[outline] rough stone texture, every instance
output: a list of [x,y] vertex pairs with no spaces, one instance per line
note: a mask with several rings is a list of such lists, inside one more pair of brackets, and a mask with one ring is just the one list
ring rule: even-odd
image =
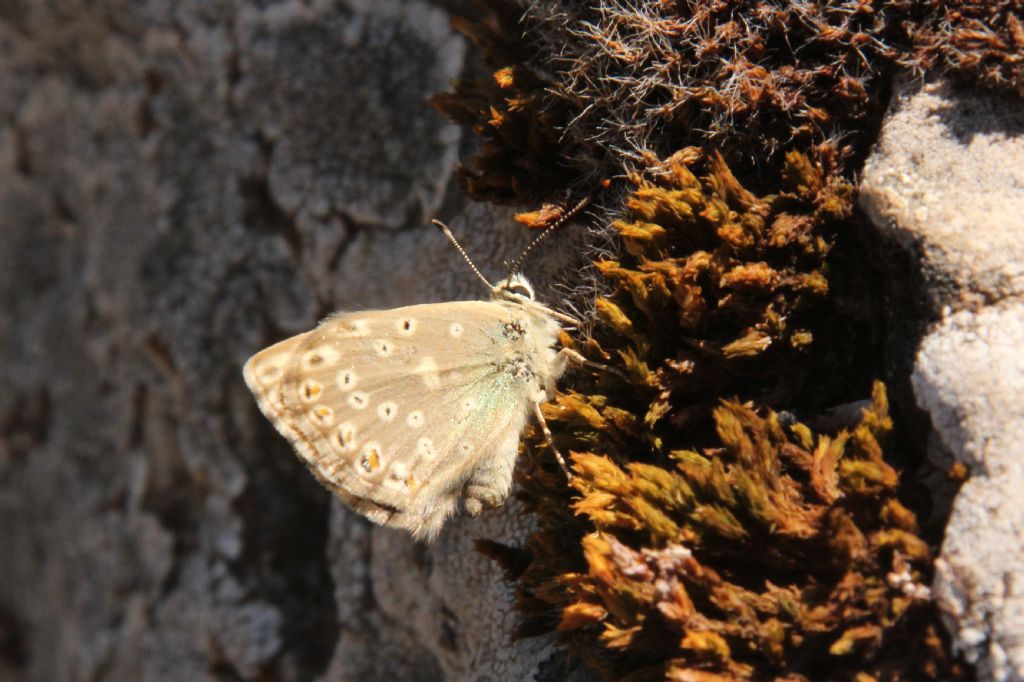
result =
[[[860,201],[880,230],[914,255],[919,274],[901,285],[920,284],[917,294],[926,313],[917,323],[931,322],[917,345],[911,378],[916,404],[928,414],[935,433],[929,439],[929,456],[941,466],[957,461],[967,466],[971,476],[955,498],[932,588],[958,650],[968,661],[977,663],[980,680],[1024,680],[1024,507],[1020,491],[1024,490],[1024,401],[1024,181],[1024,108],[1019,101],[1001,101],[981,94],[959,91],[942,82],[927,84],[908,81],[899,86],[879,143],[865,167]],[[916,314],[911,308],[893,314]]]
[[1024,212],[1024,107],[1020,102],[1004,101],[955,90],[942,81],[925,85],[909,80],[897,89],[893,107],[886,119],[880,141],[865,166],[861,186],[861,204],[880,228],[906,248],[918,250],[928,283],[924,290],[934,307],[969,308],[1024,294],[1024,240],[1021,229]]
[[[424,103],[465,68],[466,44],[449,29],[447,10],[422,0],[309,1],[25,0],[0,6],[0,637],[0,680],[313,680],[564,679],[563,664],[544,640],[511,641],[511,597],[498,568],[471,549],[474,537],[521,537],[526,522],[516,504],[474,520],[458,519],[432,547],[416,546],[402,533],[377,529],[330,500],[260,414],[241,380],[240,366],[253,351],[309,327],[331,309],[405,304],[482,295],[479,283],[426,219],[454,215],[453,229],[490,273],[521,250],[526,238],[506,214],[464,206],[449,180],[463,140]],[[555,248],[530,263],[540,282],[562,265]]]
[[942,444],[971,469],[971,477],[956,499],[937,568],[934,590],[941,608],[946,613],[959,647],[969,660],[981,660],[981,672],[987,679],[1024,680],[1024,503],[1024,461],[1020,458],[1024,435],[1024,302],[1016,301],[985,308],[977,312],[963,311],[949,316],[924,339],[913,379],[920,406],[930,413]]

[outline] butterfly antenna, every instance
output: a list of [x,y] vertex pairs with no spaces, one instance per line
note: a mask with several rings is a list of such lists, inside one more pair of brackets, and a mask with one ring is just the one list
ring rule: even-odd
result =
[[453,235],[447,225],[438,220],[434,219],[431,222],[438,227],[451,242],[464,259],[475,274],[489,289],[494,289],[494,286],[485,278],[466,252]]
[[537,244],[543,240],[550,234],[562,226],[590,204],[593,197],[589,194],[544,230],[531,242],[527,246],[521,254],[513,263],[509,271],[509,277],[518,271],[528,254],[534,249]]

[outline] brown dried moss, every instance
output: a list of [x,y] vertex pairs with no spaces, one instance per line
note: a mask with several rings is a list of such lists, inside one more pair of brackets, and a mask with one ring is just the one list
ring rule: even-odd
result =
[[[698,149],[681,151],[631,181],[635,188],[626,203],[626,217],[612,225],[621,238],[629,263],[605,257],[594,265],[617,293],[596,303],[598,317],[619,335],[614,342],[626,371],[656,393],[644,419],[649,427],[663,420],[676,431],[701,423],[720,396],[743,395],[765,405],[791,405],[799,398],[804,402],[826,401],[836,394],[823,364],[836,376],[861,352],[850,346],[853,339],[836,333],[839,323],[826,324],[821,317],[835,317],[839,304],[829,291],[830,253],[851,212],[851,185],[795,152],[788,155],[782,173],[786,180],[785,190],[770,196],[756,196],[741,185],[717,153],[706,159]],[[690,168],[704,166],[707,170],[700,180]],[[814,344],[817,333],[828,334],[827,343]],[[857,343],[870,337],[870,329],[863,328]]]
[[485,75],[457,82],[452,92],[435,95],[430,102],[440,111],[453,120],[472,129],[484,142],[467,167],[460,167],[459,176],[469,196],[475,199],[504,203],[525,200],[532,204],[568,186],[573,176],[566,166],[564,149],[561,145],[558,130],[569,114],[569,109],[548,95],[544,79],[529,64],[539,59],[539,53],[522,38],[521,11],[514,2],[502,0],[492,3],[477,2],[477,11],[454,21],[454,27],[473,40],[490,68]]
[[759,174],[772,183],[786,150],[812,150],[834,166],[851,156],[884,106],[877,94],[884,81],[879,76],[903,53],[891,45],[909,43],[908,12],[915,4],[852,2],[795,5],[759,2],[632,2],[605,0],[586,3],[533,3],[506,0],[480,4],[479,12],[456,25],[478,44],[492,71],[487,76],[457,84],[454,92],[438,96],[433,103],[453,119],[473,128],[485,143],[462,174],[469,196],[490,201],[534,203],[579,186],[590,188],[601,178],[617,176],[686,145],[717,148],[742,177]]
[[[556,629],[573,650],[612,680],[888,680],[957,679],[964,673],[948,658],[924,584],[930,578],[930,548],[918,535],[915,518],[897,499],[898,473],[883,460],[881,443],[891,426],[883,387],[876,383],[873,399],[856,426],[833,435],[816,434],[801,423],[784,425],[778,414],[729,401],[715,410],[716,447],[668,451],[665,465],[623,461],[606,442],[567,435],[564,424],[586,419],[587,409],[561,408],[562,440],[590,448],[573,454],[576,496],[551,499],[556,476],[536,458],[524,476],[527,500],[538,507],[544,528],[532,536],[516,569],[521,610],[528,615],[522,635]],[[581,543],[580,552],[568,552],[573,537]],[[502,555],[502,548],[491,545],[490,554]]]
[[961,82],[982,84],[988,87],[1024,97],[1024,0],[989,0],[982,2],[948,1],[931,3],[934,14],[932,20],[914,37],[917,48],[916,60],[923,66],[943,69],[952,74]]
[[686,145],[718,149],[740,178],[772,188],[786,152],[798,149],[840,172],[871,143],[884,106],[889,76],[897,66],[948,71],[1023,95],[1024,37],[1021,0],[978,2],[835,0],[819,3],[773,3],[760,1],[596,0],[589,2],[500,0],[477,3],[478,11],[458,21],[456,26],[475,41],[491,69],[489,75],[465,81],[433,101],[442,112],[475,130],[485,144],[461,173],[468,193],[475,199],[533,204],[574,191],[588,193],[601,179],[620,176]]
[[580,377],[543,410],[560,448],[571,453],[576,476],[569,491],[541,439],[535,436],[520,475],[524,498],[541,523],[523,549],[482,543],[515,576],[525,636],[556,629],[567,644],[611,679],[727,680],[932,679],[961,673],[948,659],[927,596],[931,550],[919,535],[914,515],[898,499],[900,477],[883,456],[883,441],[891,426],[884,389],[875,383],[868,406],[849,428],[817,432],[780,407],[800,408],[811,416],[830,399],[857,391],[847,383],[853,373],[834,357],[838,307],[830,304],[831,253],[850,211],[850,186],[795,152],[786,157],[784,192],[759,197],[740,185],[720,157],[688,148],[634,178],[627,217],[614,225],[627,251],[621,259],[596,263],[616,293],[597,302],[601,322],[580,350],[616,371]]

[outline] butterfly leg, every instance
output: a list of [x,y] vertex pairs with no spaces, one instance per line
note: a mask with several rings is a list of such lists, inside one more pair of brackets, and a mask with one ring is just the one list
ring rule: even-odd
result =
[[533,407],[535,415],[544,435],[547,444],[553,452],[559,464],[565,473],[570,483],[574,478],[572,473],[568,467],[564,458],[553,442],[552,435],[542,413],[540,406],[540,402],[534,402]]
[[596,370],[613,374],[628,382],[629,378],[620,370],[614,367],[589,360],[581,354],[573,349],[567,348],[563,348],[556,354],[556,367],[564,368],[565,365],[571,362],[581,366]]

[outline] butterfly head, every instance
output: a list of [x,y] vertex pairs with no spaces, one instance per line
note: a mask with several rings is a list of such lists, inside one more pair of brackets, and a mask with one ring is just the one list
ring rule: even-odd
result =
[[501,280],[494,285],[491,290],[491,296],[492,300],[503,300],[522,303],[531,302],[535,301],[535,293],[525,276],[519,273],[515,273],[505,279]]
[[[482,274],[472,261],[444,223],[434,220],[433,222],[447,237],[466,261],[479,279],[490,288],[492,301],[502,301],[515,303],[528,308],[551,320],[556,320],[576,326],[580,323],[573,317],[552,310],[536,302],[535,293],[525,276],[518,272],[518,267],[524,257],[529,251],[529,247],[512,267],[510,276],[492,285]],[[576,210],[583,207],[586,203],[581,203]],[[537,243],[539,237],[530,244]]]

